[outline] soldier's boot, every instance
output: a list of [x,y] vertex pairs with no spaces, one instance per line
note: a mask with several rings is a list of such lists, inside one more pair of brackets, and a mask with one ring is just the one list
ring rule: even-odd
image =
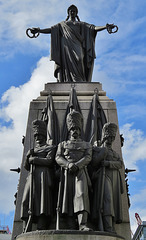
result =
[[75,216],[68,216],[66,220],[67,220],[67,225],[68,229],[73,230],[77,230],[78,228],[77,229],[77,224]]
[[37,222],[37,230],[47,230],[48,228],[49,222],[50,224],[50,219],[46,216],[43,214],[39,216]]
[[92,231],[92,229],[87,226],[88,213],[86,211],[82,211],[78,213],[78,218],[79,230],[84,231]]
[[113,224],[113,220],[112,216],[104,216],[103,219],[104,231],[108,232],[115,233],[114,225]]
[[23,223],[23,233],[25,233],[25,229],[27,224],[28,219],[26,220],[24,220]]

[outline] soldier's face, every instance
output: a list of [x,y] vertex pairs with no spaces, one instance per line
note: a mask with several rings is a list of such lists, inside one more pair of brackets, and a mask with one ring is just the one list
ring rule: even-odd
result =
[[108,145],[112,145],[113,141],[115,140],[115,136],[109,136],[111,135],[107,136],[106,140],[105,141],[106,144]]
[[72,138],[76,139],[80,137],[80,129],[78,127],[74,127],[72,128],[71,128],[70,132],[71,138]]
[[40,134],[36,134],[35,137],[36,144],[37,143],[42,143],[44,140],[44,136]]

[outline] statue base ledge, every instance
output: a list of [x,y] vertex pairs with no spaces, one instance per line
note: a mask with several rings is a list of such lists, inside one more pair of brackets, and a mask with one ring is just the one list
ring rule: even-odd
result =
[[106,232],[90,231],[86,231],[68,230],[43,230],[41,231],[35,231],[22,234],[18,236],[17,236],[16,240],[74,240],[72,239],[81,240],[124,240],[124,238],[118,235],[111,233]]

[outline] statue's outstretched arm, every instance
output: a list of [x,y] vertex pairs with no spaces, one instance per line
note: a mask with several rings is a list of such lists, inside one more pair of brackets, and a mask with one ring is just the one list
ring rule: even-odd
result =
[[[49,34],[51,33],[51,28],[41,29],[38,28],[38,32],[40,33]],[[33,29],[34,29],[34,28],[33,27]]]
[[46,34],[50,34],[51,32],[51,28],[42,29],[38,28],[28,28],[26,31],[27,36],[31,38],[35,38],[39,36],[40,33]]
[[[102,31],[106,29],[107,29],[107,30],[109,34],[114,33],[116,33],[118,30],[118,26],[113,24],[108,24],[108,23],[104,26],[96,26],[95,29],[96,32]],[[116,29],[113,31],[111,30]]]
[[105,27],[107,26],[96,26],[95,29],[96,32],[102,31],[108,28]]

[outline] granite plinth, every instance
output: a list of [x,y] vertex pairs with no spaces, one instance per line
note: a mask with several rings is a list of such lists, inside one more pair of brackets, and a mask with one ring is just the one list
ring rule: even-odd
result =
[[124,240],[124,238],[115,234],[104,232],[92,232],[78,231],[62,230],[64,231],[58,230],[60,231],[47,230],[49,231],[36,231],[19,235],[16,239],[17,240],[55,240],[75,240],[73,239],[80,240]]
[[[76,91],[77,96],[82,113],[84,117],[84,131],[85,129],[88,115],[92,99],[95,92],[98,92],[99,100],[102,107],[107,118],[107,121],[116,123],[118,126],[118,121],[116,104],[114,100],[110,99],[102,89],[102,84],[98,82],[94,82],[90,83],[46,83],[44,89],[37,98],[32,101],[31,100],[28,119],[27,130],[26,130],[23,156],[22,161],[18,192],[17,197],[17,201],[14,221],[13,228],[12,240],[19,235],[19,239],[23,240],[28,239],[46,239],[54,240],[59,239],[64,240],[65,238],[62,232],[61,236],[52,234],[54,238],[39,238],[33,237],[34,232],[32,233],[32,238],[20,238],[21,234],[23,231],[23,223],[20,217],[21,206],[22,198],[24,187],[28,173],[24,168],[24,163],[28,150],[34,147],[34,138],[32,130],[32,121],[35,119],[41,119],[42,111],[47,105],[46,101],[49,94],[51,92],[57,117],[59,122],[60,130],[60,136],[62,131],[63,127],[64,118],[69,99],[69,95],[72,87],[74,87]],[[122,207],[123,217],[123,223],[115,225],[115,229],[118,235],[123,236],[127,240],[131,240],[130,225],[129,221],[128,204],[125,181],[125,170],[123,165],[121,173],[124,189],[124,194],[122,194],[122,201],[123,209]],[[113,148],[122,158],[120,134],[118,130],[115,141],[113,145]],[[97,238],[93,238],[93,236],[91,240],[101,240],[105,239],[110,240],[118,240],[117,236],[113,238],[108,238],[104,236],[100,233]],[[51,229],[55,229],[56,222],[54,220],[50,228]],[[71,240],[75,238],[80,239],[72,235]],[[33,230],[36,231],[36,226],[34,226]],[[28,236],[30,237],[29,233],[26,237]]]

